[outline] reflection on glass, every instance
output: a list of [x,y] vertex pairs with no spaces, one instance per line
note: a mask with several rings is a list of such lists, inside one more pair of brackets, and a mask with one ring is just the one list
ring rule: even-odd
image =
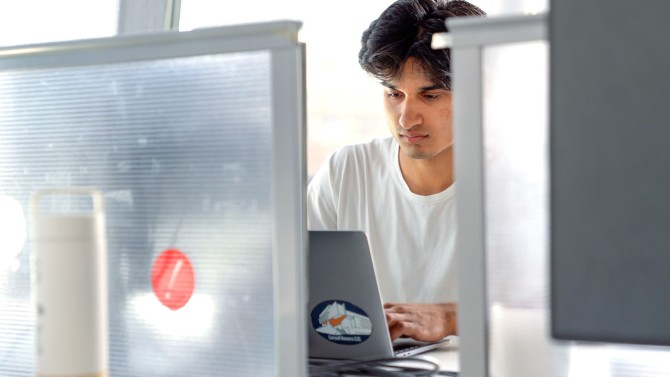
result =
[[[200,338],[206,336],[210,330],[215,319],[215,302],[210,296],[203,294],[196,294],[190,299],[188,304],[179,310],[172,310],[161,304],[153,293],[136,294],[129,299],[129,305],[128,320],[136,318],[146,326],[152,328],[157,335],[166,339],[177,340],[182,340],[186,338]],[[221,316],[215,320],[220,321],[230,320],[225,316]]]

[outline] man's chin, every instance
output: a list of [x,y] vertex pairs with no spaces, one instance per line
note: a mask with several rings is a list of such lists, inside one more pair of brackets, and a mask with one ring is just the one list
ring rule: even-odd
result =
[[418,148],[409,147],[405,146],[401,146],[401,151],[408,157],[412,159],[421,160],[426,160],[430,159],[436,155],[433,153],[429,153],[425,151],[423,151]]

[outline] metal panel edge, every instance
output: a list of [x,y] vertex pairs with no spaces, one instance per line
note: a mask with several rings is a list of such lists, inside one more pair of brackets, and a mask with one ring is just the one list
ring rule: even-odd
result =
[[458,290],[459,294],[458,303],[460,375],[464,377],[488,377],[487,303],[485,249],[485,230],[483,130],[481,51],[479,47],[464,47],[452,52],[454,87],[453,93],[455,152],[455,171],[457,186],[457,213],[458,233],[456,243],[458,266]]
[[31,69],[117,63],[142,60],[192,56],[215,53],[227,53],[295,46],[298,42],[298,33],[302,22],[294,21],[276,21],[253,24],[235,25],[182,32],[173,31],[138,35],[124,36],[12,47],[0,49],[0,70],[19,69]]
[[461,17],[446,19],[448,33],[439,33],[433,36],[433,48],[441,48],[490,45],[531,41],[547,39],[548,29],[547,25],[548,15],[544,14],[513,16],[503,16],[487,18],[477,17]]
[[[275,316],[275,353],[277,369],[280,377],[302,377],[307,375],[307,338],[306,329],[307,275],[305,262],[307,246],[306,215],[305,203],[306,191],[306,157],[305,82],[305,47],[303,43],[295,47],[279,49],[272,55],[273,99],[274,124],[273,135],[274,140],[273,197],[273,268]],[[299,163],[299,170],[294,166]]]
[[450,31],[434,37],[433,49],[451,47],[452,53],[454,84],[454,96],[455,172],[458,184],[457,207],[457,218],[459,229],[457,240],[458,271],[468,271],[467,275],[459,272],[459,339],[460,374],[464,377],[485,377],[489,375],[488,320],[486,278],[485,200],[484,196],[485,178],[483,139],[483,96],[482,49],[486,46],[501,44],[527,42],[547,39],[547,14],[526,16],[513,16],[494,18],[468,17],[447,19],[445,23]]

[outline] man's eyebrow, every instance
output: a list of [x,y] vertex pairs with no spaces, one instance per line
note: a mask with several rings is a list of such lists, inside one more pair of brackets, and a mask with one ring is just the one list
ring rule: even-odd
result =
[[[446,88],[442,85],[438,84],[434,84],[434,85],[425,86],[418,89],[420,90],[417,91],[422,92],[434,90],[446,90]],[[396,86],[390,83],[382,81],[380,84],[388,88],[393,90],[397,90]]]
[[433,85],[427,86],[420,88],[420,91],[424,91],[439,90],[446,90],[446,89],[443,85],[435,84]]

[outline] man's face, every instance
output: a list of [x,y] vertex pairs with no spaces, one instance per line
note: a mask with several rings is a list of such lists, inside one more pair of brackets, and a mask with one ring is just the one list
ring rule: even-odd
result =
[[410,58],[405,64],[399,77],[391,82],[381,83],[386,87],[384,93],[384,106],[389,128],[404,154],[413,159],[430,159],[451,148],[453,144],[452,119],[452,99],[451,92],[429,79],[415,62],[414,58]]

